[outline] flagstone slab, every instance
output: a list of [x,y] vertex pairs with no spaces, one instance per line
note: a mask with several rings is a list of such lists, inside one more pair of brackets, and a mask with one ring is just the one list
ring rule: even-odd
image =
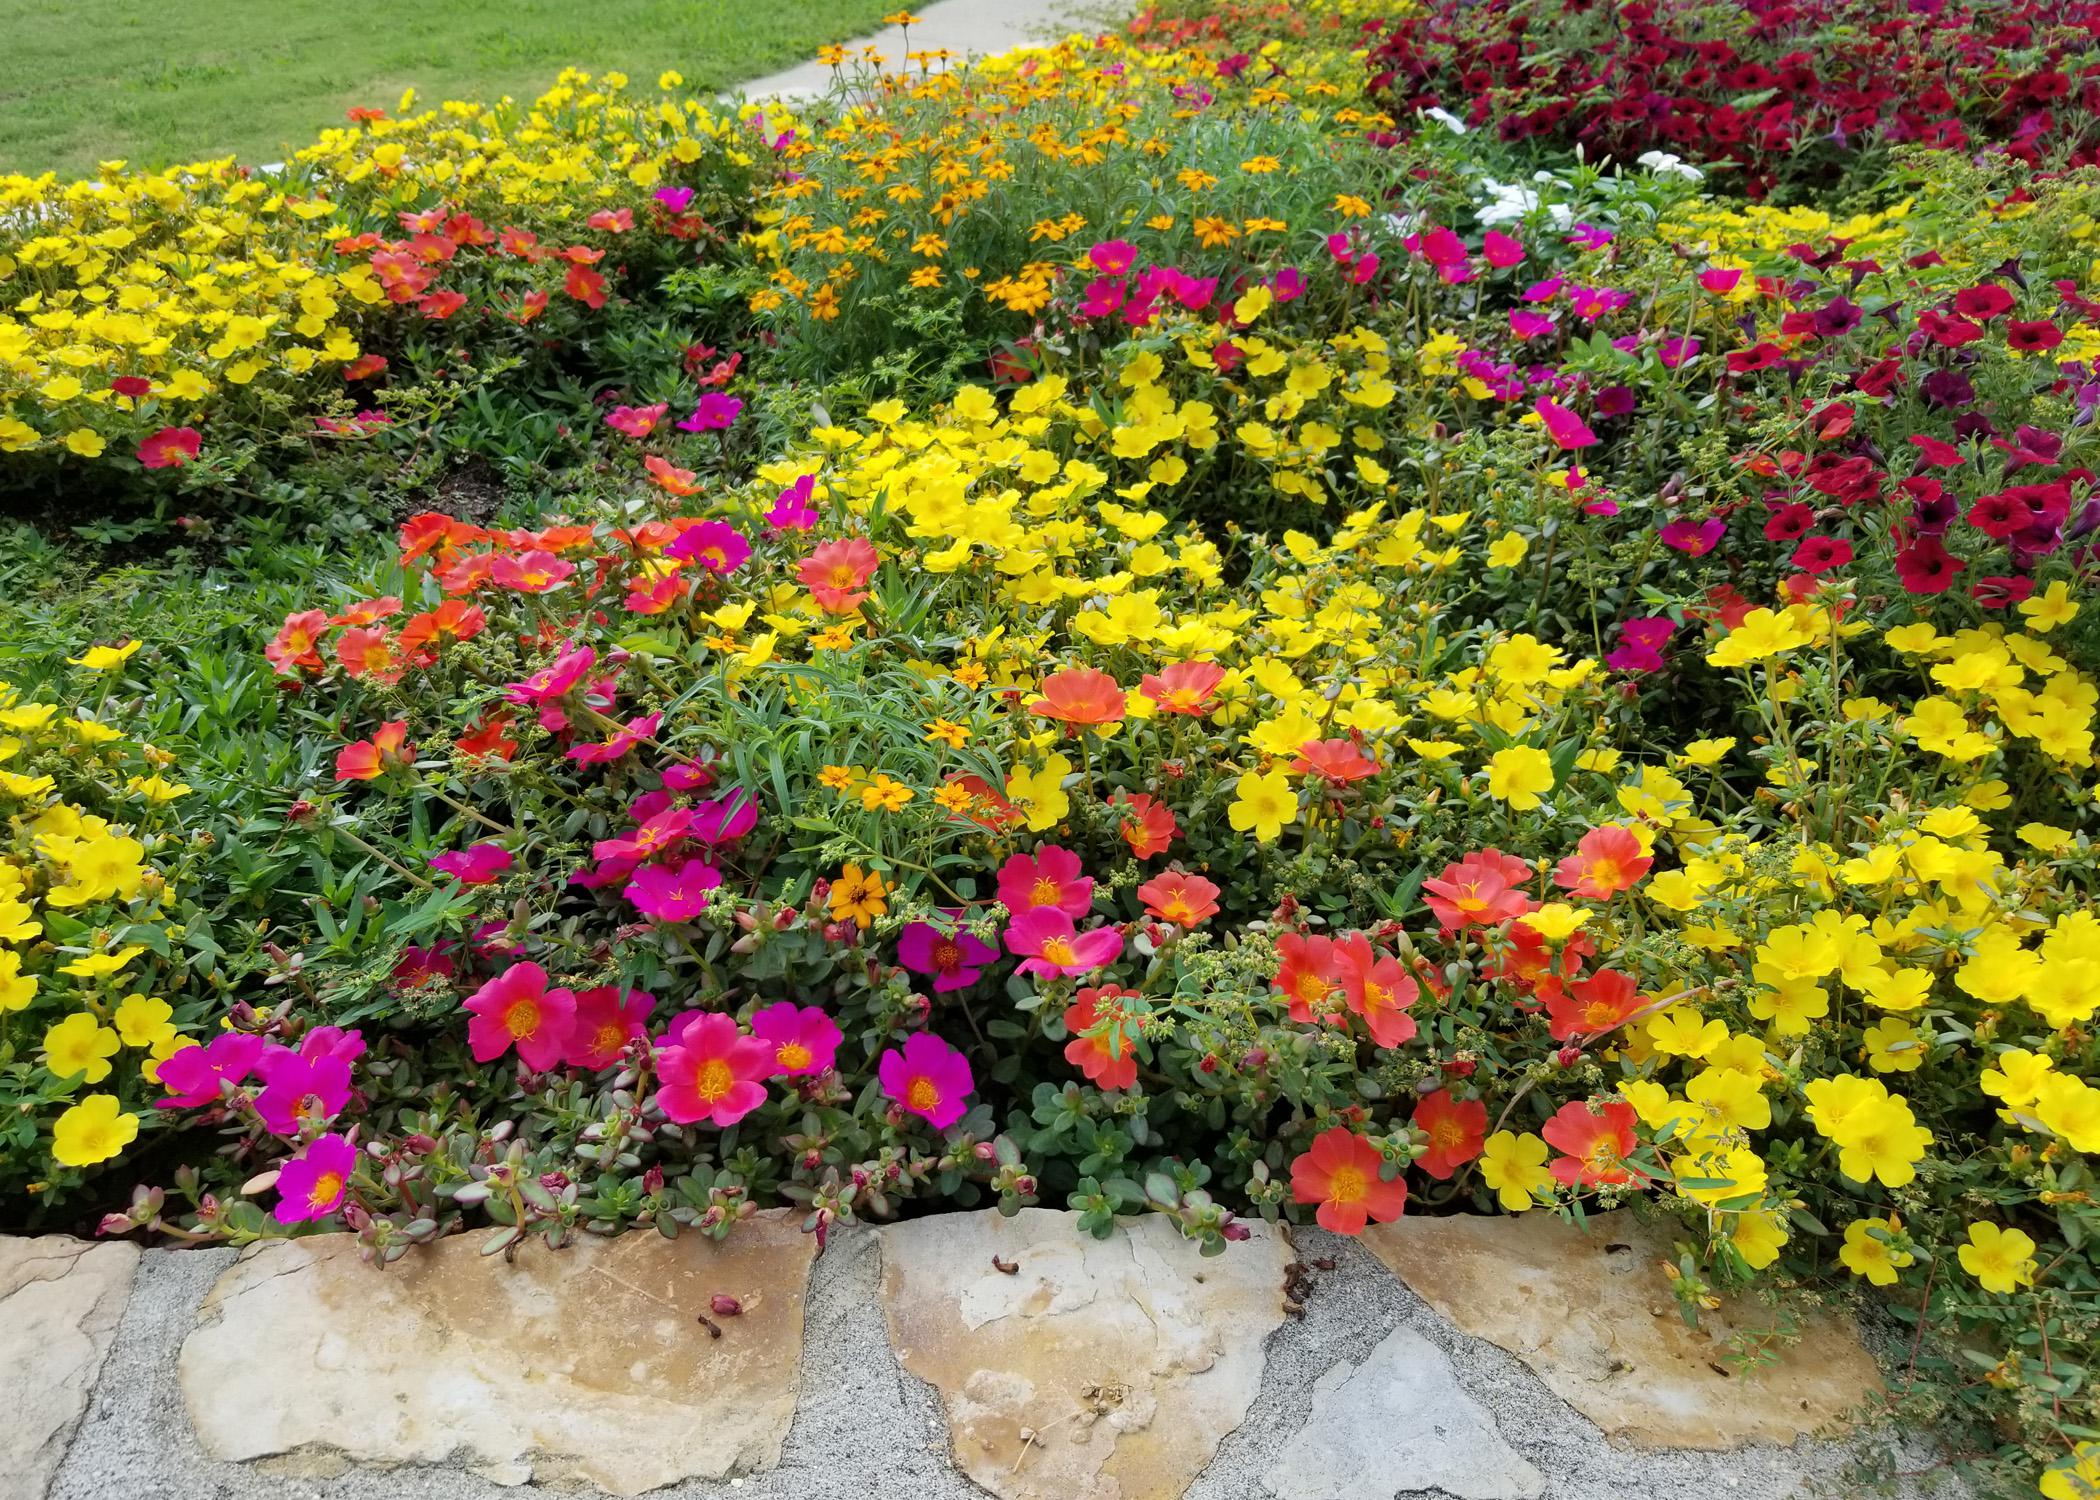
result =
[[935,1387],[948,1417],[954,1464],[999,1500],[1177,1500],[1246,1414],[1261,1386],[1264,1341],[1283,1319],[1282,1285],[1292,1253],[1280,1235],[1260,1225],[1222,1256],[1207,1259],[1164,1217],[1131,1220],[1104,1241],[1080,1231],[1074,1214],[1027,1208],[1009,1220],[990,1212],[915,1220],[883,1229],[884,1297],[893,1347],[904,1368]]
[[0,1500],[41,1500],[88,1403],[130,1293],[139,1257],[138,1247],[126,1242],[89,1243],[61,1235],[29,1238],[0,1238],[0,1412]]
[[[725,1241],[637,1232],[611,1240],[588,1236],[557,1252],[529,1240],[512,1262],[479,1254],[483,1234],[461,1235],[415,1251],[381,1273],[360,1260],[353,1236],[336,1234],[273,1243],[243,1257],[213,1286],[181,1351],[178,1371],[189,1418],[207,1455],[222,1460],[312,1461],[321,1466],[453,1462],[515,1481],[585,1481],[623,1497],[689,1478],[719,1479],[776,1465],[796,1407],[806,1288],[815,1246],[791,1214],[770,1213],[743,1224]],[[735,1298],[743,1311],[733,1317],[710,1311],[715,1297]]]
[[1759,1440],[1784,1444],[1811,1433],[1830,1431],[1882,1388],[1878,1369],[1849,1317],[1804,1305],[1787,1312],[1800,1337],[1784,1345],[1776,1363],[1745,1366],[1735,1358],[1739,1334],[1752,1339],[1779,1326],[1780,1310],[1751,1299],[1731,1299],[1687,1328],[1661,1268],[1675,1258],[1669,1233],[1623,1210],[1590,1218],[1586,1232],[1551,1216],[1410,1218],[1368,1229],[1364,1243],[1390,1269],[1460,1331],[1495,1343],[1530,1366],[1551,1389],[1609,1436],[1638,1447],[1724,1450]]
[[1262,1478],[1274,1500],[1394,1500],[1395,1496],[1430,1490],[1462,1500],[1536,1500],[1546,1492],[1542,1474],[1505,1442],[1493,1416],[1458,1385],[1449,1357],[1420,1332],[1404,1326],[1393,1331],[1359,1364],[1342,1360],[1313,1385],[1310,1415]]

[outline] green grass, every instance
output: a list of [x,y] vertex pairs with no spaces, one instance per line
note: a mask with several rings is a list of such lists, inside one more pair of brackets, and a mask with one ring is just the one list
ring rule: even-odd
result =
[[533,97],[565,66],[622,70],[646,88],[667,68],[679,71],[692,89],[714,91],[808,58],[820,45],[873,31],[895,0],[371,0],[23,0],[0,0],[0,171],[88,173],[98,161],[121,157],[147,167],[233,153],[250,162],[280,161],[358,104],[392,109],[411,85],[425,105],[451,98]]

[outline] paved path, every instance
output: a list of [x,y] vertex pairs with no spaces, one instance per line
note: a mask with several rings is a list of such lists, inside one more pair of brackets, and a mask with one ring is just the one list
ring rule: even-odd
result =
[[[911,52],[945,49],[959,55],[983,55],[1058,39],[1072,31],[1097,32],[1111,10],[1128,9],[1094,0],[939,0],[935,3],[908,7],[919,20],[909,29],[908,46]],[[740,86],[746,97],[806,98],[827,92],[833,81],[833,70],[813,60]],[[871,46],[882,54],[886,70],[894,71],[901,65],[907,46],[906,31],[896,26],[845,44],[850,53]]]

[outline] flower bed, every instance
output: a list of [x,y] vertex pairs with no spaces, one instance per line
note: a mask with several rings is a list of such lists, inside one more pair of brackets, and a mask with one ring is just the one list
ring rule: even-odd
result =
[[[2096,358],[2093,174],[2035,174],[2000,152],[1901,155],[1855,214],[1741,201],[1687,169],[1534,168],[1489,138],[1386,114],[1361,95],[1365,6],[1207,8],[953,72],[846,76],[828,104],[697,133],[687,168],[765,176],[698,268],[630,263],[631,312],[673,348],[732,303],[742,343],[584,397],[595,442],[558,503],[494,518],[419,509],[367,555],[302,563],[231,635],[274,708],[256,727],[283,779],[211,788],[242,815],[223,856],[167,827],[133,864],[182,854],[194,917],[142,885],[78,932],[63,920],[66,800],[93,777],[56,724],[77,674],[9,702],[30,730],[9,754],[24,935],[10,952],[36,1009],[6,1032],[24,1187],[52,1206],[126,1183],[125,1127],[154,1124],[180,1160],[104,1226],[235,1241],[341,1223],[382,1263],[467,1226],[491,1248],[640,1227],[725,1234],[762,1204],[796,1203],[811,1230],[940,1203],[1161,1213],[1219,1253],[1258,1215],[1353,1230],[1410,1211],[1590,1212],[1636,1201],[1673,1226],[1684,1316],[1742,1285],[1883,1288],[1915,1326],[1911,1410],[2001,1426],[1967,1462],[1987,1482],[2073,1496],[2099,1461],[2085,1439],[2100,923],[2092,916]],[[677,201],[626,175],[526,173],[504,208],[682,247]],[[420,181],[414,196],[486,308],[544,272],[455,233],[468,202]],[[136,980],[66,965],[159,938],[165,1015],[122,998]],[[95,725],[170,704],[134,663],[99,657],[120,686]],[[375,400],[444,433],[410,380],[375,371]],[[139,1076],[92,1098],[106,1033],[140,1053]],[[315,168],[354,182],[368,146],[346,137]],[[490,314],[460,336],[505,351],[516,329]],[[279,876],[229,873],[267,844]],[[416,441],[371,422],[374,454]]]

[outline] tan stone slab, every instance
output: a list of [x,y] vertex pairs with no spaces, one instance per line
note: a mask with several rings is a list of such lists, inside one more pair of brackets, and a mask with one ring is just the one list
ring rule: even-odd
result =
[[0,1500],[42,1500],[91,1395],[131,1289],[140,1253],[131,1242],[88,1243],[60,1235],[29,1238],[0,1238],[0,1412]]
[[[512,1263],[480,1255],[481,1233],[454,1238],[412,1253],[381,1274],[359,1260],[352,1236],[326,1235],[266,1245],[231,1267],[209,1294],[180,1355],[180,1374],[189,1418],[209,1455],[239,1462],[278,1455],[375,1463],[454,1461],[547,1480],[583,1479],[617,1495],[631,1495],[689,1478],[719,1478],[776,1464],[795,1409],[807,1278],[815,1247],[790,1215],[774,1213],[744,1224],[721,1245],[692,1233],[672,1241],[644,1231],[609,1240],[587,1236],[559,1252],[529,1241]],[[742,1315],[713,1318],[723,1335],[713,1339],[698,1320],[718,1294],[740,1299]]]
[[1546,1214],[1409,1218],[1367,1230],[1365,1245],[1449,1321],[1467,1334],[1492,1341],[1524,1361],[1560,1396],[1613,1438],[1639,1446],[1721,1450],[1760,1440],[1782,1443],[1834,1426],[1881,1387],[1880,1374],[1850,1318],[1808,1306],[1795,1310],[1801,1336],[1775,1364],[1741,1370],[1730,1360],[1737,1332],[1766,1332],[1776,1325],[1777,1310],[1751,1299],[1730,1300],[1692,1330],[1683,1321],[1660,1266],[1674,1257],[1669,1234],[1622,1210],[1590,1218],[1587,1233]]
[[972,1480],[1002,1500],[1177,1500],[1248,1411],[1260,1387],[1265,1337],[1281,1323],[1283,1272],[1293,1255],[1281,1237],[1257,1223],[1249,1240],[1207,1259],[1161,1216],[1127,1222],[1107,1241],[1079,1231],[1075,1214],[1026,1208],[1011,1220],[990,1211],[917,1220],[883,1229],[884,1294],[892,1341],[903,1366],[938,1389],[949,1420],[955,1462]]

